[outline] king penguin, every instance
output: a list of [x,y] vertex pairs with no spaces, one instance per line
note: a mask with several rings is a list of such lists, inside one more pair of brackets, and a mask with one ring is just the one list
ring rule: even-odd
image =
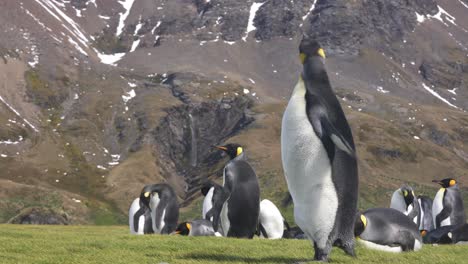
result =
[[285,225],[288,226],[281,213],[274,203],[267,199],[265,199],[260,202],[259,227],[259,236],[264,238],[273,239],[279,239],[283,237],[284,229]]
[[172,187],[167,184],[152,184],[144,187],[141,192],[140,199],[145,207],[151,211],[152,225],[153,230],[157,234],[169,234],[173,232],[176,228],[179,215],[179,207],[176,195]]
[[432,231],[435,228],[432,216],[432,203],[433,205],[432,199],[426,196],[418,196],[418,198],[417,198],[420,208],[420,221],[419,230],[426,230],[426,232]]
[[145,206],[143,204],[140,200],[140,198],[136,198],[132,203],[129,210],[129,225],[131,234],[136,234],[140,235],[154,233],[152,228],[152,224],[151,211]]
[[392,208],[372,208],[361,214],[357,214],[354,231],[360,242],[366,247],[373,249],[391,252],[416,251],[422,248],[422,238],[417,225],[410,219],[401,212]]
[[396,190],[393,194],[391,200],[390,207],[399,211],[403,213],[409,217],[419,228],[420,224],[420,206],[412,188],[408,185],[404,185]]
[[181,223],[178,225],[175,231],[175,234],[178,234],[186,236],[220,236],[222,235],[214,231],[211,221],[204,219],[197,219],[195,220],[189,221]]
[[[222,186],[214,182],[210,181],[206,183],[205,183],[201,189],[201,193],[205,196],[203,203],[202,210],[202,215],[203,219],[207,219],[206,216],[207,212],[213,207],[214,201],[220,198],[222,191]],[[208,220],[213,221],[213,218]]]
[[432,209],[434,223],[436,228],[447,225],[460,225],[466,223],[466,219],[462,197],[458,187],[457,181],[451,178],[447,178],[440,181],[436,180],[432,181],[439,184],[442,186],[437,193],[434,199]]
[[230,160],[225,166],[223,170],[223,186],[220,198],[215,200],[213,207],[206,215],[208,219],[213,215],[213,226],[215,231],[218,231],[218,224],[221,220],[222,231],[224,236],[242,238],[253,238],[257,228],[259,215],[260,191],[257,177],[255,172],[246,159],[245,153],[240,145],[236,144],[228,144],[224,146],[218,146],[217,148],[229,154]]
[[289,191],[293,200],[295,221],[313,243],[315,251],[314,259],[326,261],[333,245],[340,246],[348,255],[355,256],[353,231],[355,218],[357,211],[358,185],[358,173],[354,142],[351,131],[343,111],[332,89],[324,64],[325,55],[324,51],[316,41],[304,37],[299,45],[300,59],[303,65],[303,70],[294,89],[282,119],[281,142],[281,151],[283,168]]
[[425,230],[421,230],[420,232],[422,237],[425,244],[451,244],[453,243],[452,239],[449,234],[451,232],[455,229],[456,229],[456,226],[450,225],[446,225],[448,226],[443,226],[433,230],[429,231]]

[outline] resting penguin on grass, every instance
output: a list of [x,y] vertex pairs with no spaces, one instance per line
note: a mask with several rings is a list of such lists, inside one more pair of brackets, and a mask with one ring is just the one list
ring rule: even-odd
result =
[[355,217],[357,210],[358,184],[358,175],[355,148],[352,133],[340,104],[335,95],[330,84],[324,64],[325,52],[316,41],[304,37],[300,44],[300,59],[303,65],[303,70],[295,87],[283,116],[281,138],[281,150],[284,172],[287,183],[294,205],[294,211],[295,221],[313,243],[315,251],[314,260],[327,261],[333,244],[340,247],[348,254],[354,257],[354,236],[353,232]]
[[355,235],[360,243],[367,247],[367,248],[390,252],[415,251],[419,250],[422,246],[422,239],[417,225],[402,213],[400,211],[390,208],[374,208],[366,211],[362,214],[358,213],[355,224]]
[[423,230],[420,231],[422,237],[425,244],[451,244],[452,242],[452,238],[447,234],[452,231],[456,228],[456,226],[448,225],[450,226],[446,226],[440,227],[431,231]]
[[129,212],[129,221],[130,233],[139,235],[155,233],[152,228],[152,224],[151,211],[147,207],[143,205],[139,198],[136,198],[132,203]]
[[258,235],[263,238],[274,239],[278,239],[283,237],[284,229],[285,225],[287,226],[289,231],[289,226],[281,214],[280,210],[269,200],[265,199],[260,202],[259,226]]
[[433,205],[432,199],[426,196],[418,196],[418,202],[420,206],[420,221],[419,230],[422,230],[431,231],[435,228],[432,216],[432,203]]
[[403,213],[409,217],[419,228],[420,224],[420,206],[418,201],[415,196],[413,189],[409,185],[404,185],[395,191],[392,196],[391,201],[390,207],[399,211]]
[[223,173],[223,186],[220,199],[216,199],[212,209],[205,215],[208,219],[213,215],[213,226],[215,231],[218,231],[218,224],[221,220],[222,231],[224,236],[242,238],[253,238],[258,224],[260,196],[260,191],[256,174],[254,170],[246,160],[245,154],[242,147],[237,144],[228,144],[224,146],[218,146],[217,148],[227,153],[231,159],[224,168]]
[[141,192],[140,199],[145,207],[151,211],[152,225],[153,230],[157,234],[169,234],[176,229],[179,215],[179,207],[176,195],[172,187],[167,184],[154,184],[145,186]]
[[457,226],[453,225],[443,226],[429,232],[425,232],[425,230],[421,231],[423,238],[424,243],[428,243],[435,244],[433,243],[442,244],[468,244],[468,224],[465,223]]
[[466,218],[463,204],[463,200],[456,180],[451,178],[447,178],[440,181],[438,180],[433,180],[433,182],[440,184],[442,187],[437,193],[434,199],[432,209],[434,223],[436,228],[447,225],[460,225],[466,223]]
[[189,221],[181,223],[178,225],[174,233],[186,236],[220,236],[222,235],[214,231],[211,221],[204,219],[196,219],[198,220]]

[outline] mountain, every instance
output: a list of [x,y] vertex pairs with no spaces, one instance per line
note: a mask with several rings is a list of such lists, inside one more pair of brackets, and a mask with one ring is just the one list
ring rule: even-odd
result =
[[67,0],[34,0],[30,1],[1,1],[0,6],[0,81],[0,185],[0,222],[13,221],[43,208],[45,214],[71,224],[97,223],[102,224],[123,223],[129,206],[145,184],[165,181],[174,186],[180,200],[184,217],[199,215],[200,186],[207,178],[219,181],[226,158],[211,145],[236,142],[244,145],[249,158],[259,177],[263,197],[279,203],[287,190],[281,168],[279,139],[282,114],[299,73],[298,44],[303,34],[315,37],[326,49],[329,76],[351,125],[357,146],[360,176],[360,207],[387,206],[393,190],[407,181],[419,192],[433,196],[437,187],[431,183],[431,179],[453,177],[461,182],[467,203],[468,163],[468,26],[468,0],[372,0],[308,0],[229,1],[225,0]]

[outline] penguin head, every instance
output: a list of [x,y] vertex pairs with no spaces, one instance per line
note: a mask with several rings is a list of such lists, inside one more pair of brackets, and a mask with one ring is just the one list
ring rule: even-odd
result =
[[427,234],[427,230],[423,229],[424,230],[420,230],[421,237],[425,237]]
[[323,49],[317,41],[306,36],[304,36],[299,46],[300,58],[301,63],[304,64],[308,58],[313,58],[313,57],[325,59],[326,58],[325,53]]
[[446,188],[455,187],[458,183],[455,179],[451,178],[445,178],[447,179],[439,180],[433,180],[432,182],[438,183],[440,185],[444,188]]
[[324,50],[317,41],[306,36],[305,35],[300,44],[299,49],[300,54],[299,55],[300,60],[303,66],[303,72],[301,76],[304,81],[309,80],[319,81],[325,83],[329,82],[328,76],[326,72],[325,63],[324,65],[325,54]]
[[214,186],[213,182],[209,181],[207,182],[203,185],[201,189],[201,194],[202,192],[203,196],[206,196],[211,188]]
[[406,205],[407,206],[408,206],[413,203],[415,195],[413,190],[412,187],[408,186],[409,185],[405,185],[401,187],[400,190],[401,193],[404,198]]
[[231,143],[223,146],[214,146],[217,148],[227,153],[231,159],[233,159],[243,153],[243,149],[241,145],[235,143]]
[[151,198],[157,195],[158,196],[159,196],[159,192],[158,194],[159,189],[159,185],[158,184],[154,184],[152,185],[148,185],[143,188],[140,195],[140,200],[144,206],[145,206],[151,210],[151,208],[150,204],[152,199]]
[[180,224],[179,224],[176,229],[174,233],[177,234],[188,236],[192,227],[191,223],[189,222],[184,222]]
[[364,231],[367,225],[367,218],[362,213],[358,213],[356,216],[355,224],[354,228],[354,232],[355,236],[356,237],[360,236]]

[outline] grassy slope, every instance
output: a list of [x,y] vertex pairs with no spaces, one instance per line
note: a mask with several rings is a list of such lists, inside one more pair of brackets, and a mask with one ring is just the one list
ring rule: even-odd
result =
[[[133,236],[128,233],[127,227],[115,226],[110,227],[86,226],[34,226],[0,225],[0,263],[172,263],[286,263],[309,262],[313,255],[312,249],[308,241],[290,240],[253,240],[218,238],[166,236]],[[332,263],[465,263],[468,246],[425,246],[421,251],[402,254],[385,253],[367,250],[361,247],[357,248],[358,259],[353,259],[347,256],[339,249],[334,249],[331,258]]]

